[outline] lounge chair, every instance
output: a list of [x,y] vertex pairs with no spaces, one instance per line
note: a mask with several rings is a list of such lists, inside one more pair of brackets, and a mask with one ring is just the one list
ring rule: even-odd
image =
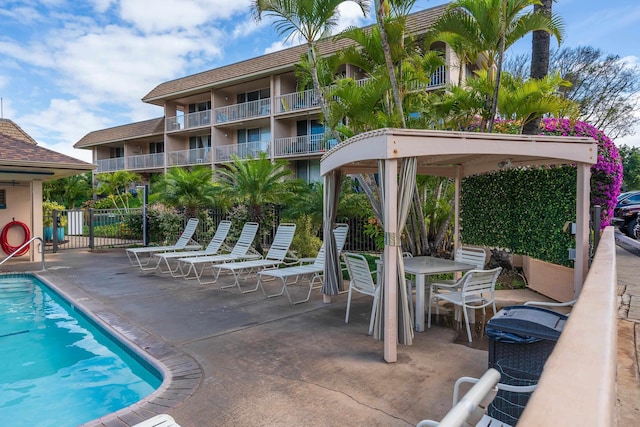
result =
[[159,414],[140,423],[134,425],[133,427],[180,427],[170,415],[164,414]]
[[[157,266],[147,267],[155,253],[172,252],[187,250],[198,250],[202,248],[202,246],[193,241],[192,238],[196,230],[198,223],[198,218],[190,218],[182,234],[174,245],[148,247],[134,248],[130,248],[125,251],[133,267],[138,266],[142,270],[155,270]],[[147,259],[141,259],[139,255],[146,255]]]
[[242,261],[215,265],[214,268],[217,272],[216,278],[223,269],[233,274],[235,282],[231,285],[221,287],[224,289],[237,286],[241,293],[255,292],[260,285],[259,281],[254,288],[247,290],[242,289],[239,282],[240,275],[245,274],[247,278],[252,272],[272,268],[276,268],[284,263],[295,233],[296,225],[284,223],[279,225],[272,243],[266,256],[262,259]]
[[[179,262],[173,269],[170,264],[170,260],[175,260],[179,258],[217,255],[220,250],[224,246],[224,242],[228,234],[231,227],[231,222],[227,220],[223,220],[219,224],[208,246],[203,250],[176,252],[155,253],[154,256],[159,258],[156,267],[161,273],[169,273],[174,277],[180,277],[182,273],[175,274],[179,269]],[[163,271],[161,263],[164,261],[167,269]]]
[[[207,256],[183,257],[177,259],[181,273],[181,276],[188,280],[193,279],[197,279],[200,284],[205,284],[214,283],[217,279],[217,274],[213,281],[203,282],[201,278],[207,266],[212,267],[217,263],[232,262],[245,259],[260,258],[259,254],[253,252],[252,245],[258,229],[259,224],[255,222],[247,222],[244,225],[240,236],[229,254],[222,254]],[[198,272],[197,265],[203,266]],[[193,272],[193,276],[189,275]]]
[[[305,265],[301,265],[276,269],[272,269],[264,270],[258,273],[258,284],[268,298],[279,296],[286,294],[291,305],[306,302],[310,299],[310,296],[313,289],[319,287],[322,282],[325,258],[325,244],[324,241],[313,263]],[[297,283],[300,278],[306,278],[309,288],[306,298],[298,301],[292,301],[291,296],[287,287]],[[333,231],[336,241],[338,254],[339,256],[344,246],[349,228],[347,224],[337,224],[337,226]],[[263,287],[264,277],[279,278],[282,282],[282,288],[279,293],[267,295]],[[287,282],[290,278],[294,278],[293,282]],[[314,286],[317,279],[319,286]]]

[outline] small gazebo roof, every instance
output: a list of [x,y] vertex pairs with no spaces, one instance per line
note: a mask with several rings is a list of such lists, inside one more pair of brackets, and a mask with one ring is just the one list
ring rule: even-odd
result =
[[[402,330],[403,342],[410,343],[412,334],[405,332],[410,323],[406,321],[406,313],[402,313],[402,321],[399,326],[397,309],[406,305],[402,298],[398,305],[397,276],[399,247],[399,210],[405,210],[408,195],[398,186],[398,176],[404,188],[412,188],[415,183],[415,177],[402,174],[399,160],[407,159],[406,164],[412,173],[455,178],[456,188],[454,235],[458,235],[460,182],[463,177],[495,171],[508,167],[571,164],[576,166],[576,255],[574,273],[574,297],[578,296],[588,269],[589,230],[588,225],[590,167],[597,162],[597,145],[593,139],[581,137],[510,135],[467,132],[400,129],[381,129],[361,134],[347,140],[333,148],[322,157],[320,167],[321,174],[325,177],[325,233],[329,233],[327,224],[331,224],[331,210],[326,207],[338,202],[334,189],[339,189],[337,178],[342,174],[379,173],[383,198],[382,208],[384,219],[385,245],[382,260],[384,266],[382,279],[384,304],[383,336],[384,340],[384,357],[387,362],[397,361],[398,325]],[[329,264],[338,265],[338,259],[325,262],[325,283],[334,281],[327,273]],[[399,196],[403,199],[402,206],[398,203]],[[331,173],[340,169],[341,173]]]
[[597,160],[597,146],[594,139],[583,137],[545,136],[515,135],[488,133],[385,128],[361,134],[351,138],[338,145],[323,155],[321,162],[321,175],[340,167],[346,173],[377,173],[379,159],[418,157],[418,173],[425,175],[455,177],[460,166],[463,177],[498,170],[507,167],[585,163],[595,164]]

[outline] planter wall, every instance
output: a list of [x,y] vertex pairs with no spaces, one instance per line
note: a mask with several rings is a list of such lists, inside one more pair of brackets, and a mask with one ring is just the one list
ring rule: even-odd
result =
[[573,291],[574,269],[550,263],[526,256],[523,256],[523,269],[527,282],[529,288],[560,302],[566,302],[574,299]]

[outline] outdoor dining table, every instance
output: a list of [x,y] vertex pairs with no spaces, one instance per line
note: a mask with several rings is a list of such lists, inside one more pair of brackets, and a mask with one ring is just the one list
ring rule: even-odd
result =
[[458,262],[453,260],[428,256],[419,256],[411,258],[404,258],[404,269],[406,273],[415,275],[416,281],[416,296],[415,325],[416,331],[421,332],[425,331],[425,286],[430,284],[429,276],[437,274],[456,272],[465,272],[476,268],[475,265]]

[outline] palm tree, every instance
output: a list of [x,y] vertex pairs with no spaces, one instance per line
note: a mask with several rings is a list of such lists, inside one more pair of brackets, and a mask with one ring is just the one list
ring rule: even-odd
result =
[[530,78],[524,81],[514,77],[508,73],[504,73],[504,79],[498,98],[500,117],[506,120],[513,120],[518,123],[521,131],[530,123],[544,114],[550,114],[556,117],[565,117],[570,116],[577,118],[578,107],[576,103],[559,95],[559,88],[571,86],[570,82],[563,80],[557,72],[539,79]]
[[[401,28],[405,28],[405,21],[406,17],[417,0],[375,0],[376,15],[376,19],[381,39],[381,43],[393,95],[394,103],[400,117],[402,129],[406,127],[406,122],[404,114],[402,99],[400,93],[400,89],[395,72],[395,66],[392,55],[392,50],[386,26],[388,22],[392,22],[397,23],[401,20]],[[405,37],[404,30],[397,41],[399,46],[403,51]]]
[[496,116],[498,97],[504,52],[517,41],[533,31],[544,31],[554,36],[560,44],[562,39],[563,25],[562,20],[554,15],[549,16],[541,13],[531,12],[525,12],[526,8],[540,3],[540,0],[456,0],[435,23],[431,31],[431,36],[452,45],[461,46],[466,46],[474,55],[478,55],[484,69],[488,70],[489,80],[494,86],[493,95],[487,99],[490,120],[488,124],[490,133],[493,129],[493,122],[492,118]]
[[[548,74],[550,57],[550,35],[546,31],[533,31],[532,38],[531,62],[530,77],[534,79],[542,79]],[[534,5],[534,12],[552,16],[552,5],[554,0],[541,0],[540,4]],[[539,130],[541,117],[536,117],[524,125],[522,134],[536,134]]]
[[[265,153],[261,152],[258,159],[242,159],[236,156],[232,156],[232,162],[224,168],[217,169],[216,174],[223,194],[228,195],[235,203],[247,206],[250,221],[254,221],[264,225],[265,218],[265,207],[270,204],[277,204],[282,205],[295,196],[304,184],[299,180],[285,179],[293,174],[288,167],[288,162],[282,160],[270,161]],[[258,241],[256,250],[263,252]]]
[[199,209],[211,207],[220,207],[224,206],[224,199],[220,197],[220,190],[216,188],[212,180],[213,174],[211,168],[204,166],[195,167],[190,170],[179,167],[170,168],[167,172],[154,187],[154,193],[158,194],[158,198],[168,205],[175,207],[184,207],[187,218],[197,218]]
[[[98,181],[97,194],[104,194],[112,196],[113,203],[117,209],[129,207],[128,198],[126,195],[129,188],[133,184],[141,181],[141,177],[137,174],[132,172],[123,170],[109,173],[100,173],[96,175],[96,180]],[[120,200],[121,206],[117,205]]]
[[[318,78],[318,62],[315,50],[317,42],[323,37],[329,34],[336,26],[338,22],[338,6],[347,1],[351,1],[357,4],[365,15],[368,11],[368,2],[364,0],[252,0],[251,8],[255,19],[260,21],[263,15],[274,17],[275,27],[280,36],[285,36],[286,41],[297,35],[304,39],[308,49],[308,58],[312,75],[314,91],[324,117],[328,117],[323,91]],[[340,141],[339,135],[335,133],[335,138]]]

